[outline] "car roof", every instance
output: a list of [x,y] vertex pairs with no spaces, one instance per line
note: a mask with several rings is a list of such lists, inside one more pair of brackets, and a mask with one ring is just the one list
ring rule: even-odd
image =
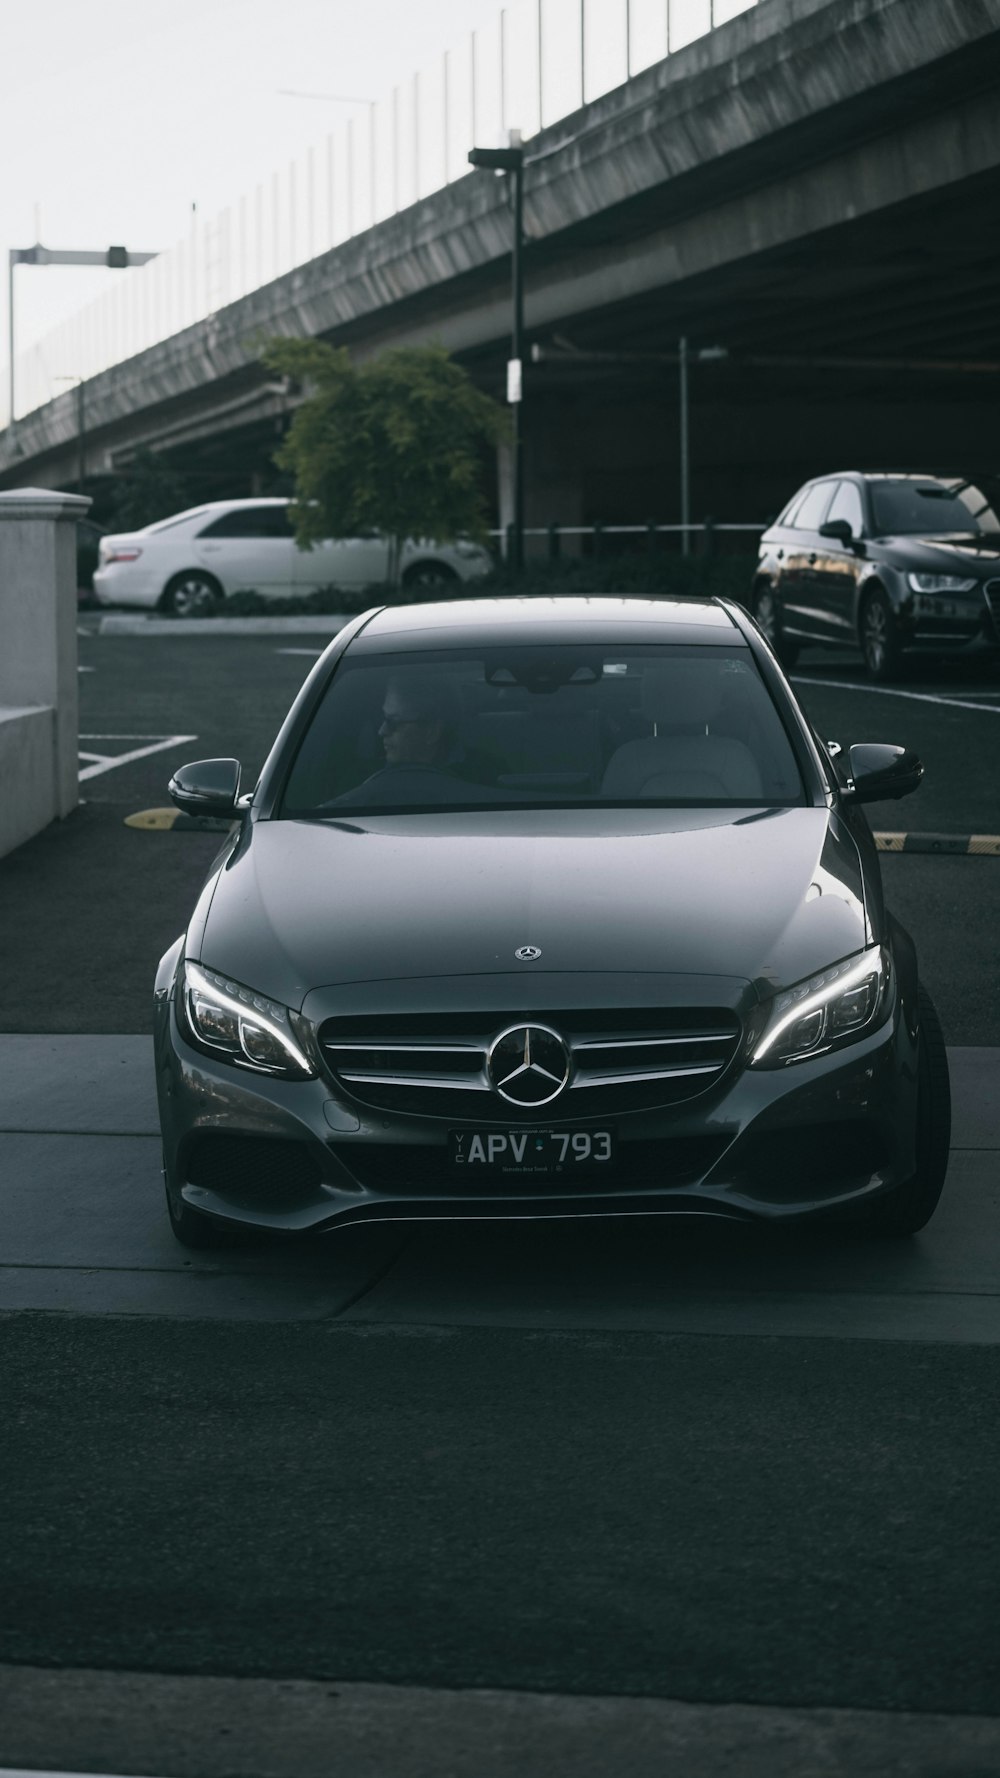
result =
[[425,647],[481,646],[495,641],[547,645],[568,642],[623,643],[626,630],[630,642],[711,645],[744,645],[744,637],[731,616],[717,600],[670,596],[602,598],[505,596],[382,608],[371,618],[351,644],[351,650],[379,652],[418,644]]

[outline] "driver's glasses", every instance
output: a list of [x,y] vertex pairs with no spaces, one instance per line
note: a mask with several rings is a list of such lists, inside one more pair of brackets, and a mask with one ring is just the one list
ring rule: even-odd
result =
[[392,733],[402,726],[415,723],[419,724],[427,720],[424,716],[405,716],[383,711],[382,716],[381,730]]

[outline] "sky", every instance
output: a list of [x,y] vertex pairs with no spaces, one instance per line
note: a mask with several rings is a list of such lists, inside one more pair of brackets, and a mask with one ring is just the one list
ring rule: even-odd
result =
[[[0,0],[0,247],[6,272],[9,250],[41,242],[53,248],[101,249],[115,242],[140,251],[170,248],[188,231],[193,203],[202,217],[215,214],[324,136],[335,124],[358,112],[326,100],[284,97],[279,88],[377,99],[498,15],[500,0]],[[21,267],[15,271],[18,351],[101,292],[116,275],[102,268]],[[0,366],[7,361],[7,277],[2,278]]]

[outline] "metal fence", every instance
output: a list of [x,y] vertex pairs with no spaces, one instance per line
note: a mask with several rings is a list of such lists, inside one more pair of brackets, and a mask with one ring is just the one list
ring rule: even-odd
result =
[[[189,234],[144,266],[121,271],[110,289],[16,357],[16,413],[28,413],[63,391],[67,381],[86,379],[176,333],[466,174],[469,147],[502,145],[515,128],[526,138],[756,4],[759,0],[511,0],[491,23],[378,101],[362,105],[323,139],[209,221],[193,218]],[[6,371],[0,387],[0,416],[8,413],[9,378]]]
[[[558,561],[567,557],[583,555],[592,559],[621,554],[656,553],[666,548],[704,556],[719,554],[744,553],[767,528],[764,522],[719,522],[707,517],[698,523],[680,524],[615,524],[567,525],[555,523],[524,528],[525,554],[528,561]],[[511,559],[513,525],[489,533],[503,559]]]

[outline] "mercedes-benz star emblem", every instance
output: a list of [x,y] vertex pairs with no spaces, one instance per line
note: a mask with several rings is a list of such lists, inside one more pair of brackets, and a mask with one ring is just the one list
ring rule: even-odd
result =
[[538,960],[541,956],[541,951],[539,947],[530,944],[519,947],[514,953],[516,960],[527,961],[533,961]]
[[500,1033],[491,1044],[487,1059],[487,1071],[492,1085],[499,1095],[511,1104],[526,1108],[543,1106],[557,1097],[567,1085],[570,1075],[570,1059],[566,1044],[556,1032],[539,1025],[520,1025]]

